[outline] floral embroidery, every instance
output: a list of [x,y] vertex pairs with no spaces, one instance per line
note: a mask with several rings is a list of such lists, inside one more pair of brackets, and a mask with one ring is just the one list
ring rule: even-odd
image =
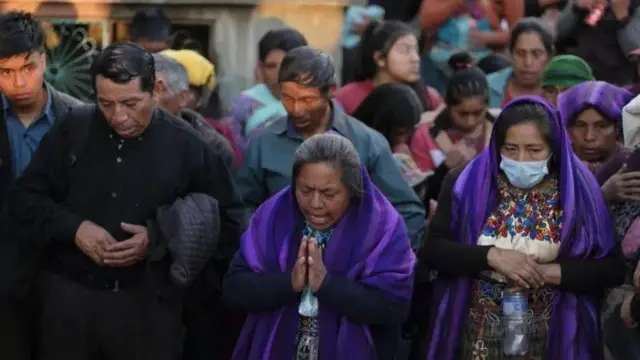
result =
[[498,207],[487,220],[483,235],[489,237],[505,237],[519,235],[528,237],[533,240],[537,240],[551,242],[556,244],[560,242],[562,226],[562,211],[560,207],[560,196],[558,190],[558,178],[552,178],[549,186],[536,188],[529,190],[518,189],[510,186],[502,175],[498,181]]
[[489,352],[487,348],[482,340],[481,340],[474,342],[473,346],[472,359],[475,360],[486,360],[488,356]]
[[303,236],[309,237],[311,238],[315,238],[319,247],[323,250],[326,244],[331,237],[333,230],[334,229],[330,229],[325,231],[321,231],[314,229],[309,225],[307,224],[303,231]]

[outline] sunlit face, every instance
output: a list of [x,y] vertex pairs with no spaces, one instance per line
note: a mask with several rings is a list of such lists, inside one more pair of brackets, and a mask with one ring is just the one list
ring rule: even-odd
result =
[[449,108],[454,128],[463,133],[469,133],[475,130],[486,121],[487,106],[485,97],[481,96],[476,96],[463,99],[460,104],[454,105]]
[[302,133],[307,133],[316,131],[321,124],[330,108],[329,101],[335,89],[331,90],[329,95],[322,94],[319,88],[308,87],[292,82],[285,82],[280,84],[280,97],[283,105],[287,111],[289,118],[292,122],[295,128]]
[[147,127],[151,120],[155,106],[154,101],[154,95],[158,91],[154,88],[154,94],[141,90],[140,79],[137,77],[125,84],[119,84],[98,74],[96,78],[96,91],[97,103],[106,120],[116,133],[123,138],[129,138],[141,135]]
[[616,149],[616,128],[614,123],[606,119],[598,112],[594,109],[590,108],[585,110],[578,115],[574,123],[570,126],[568,130],[574,150],[579,158],[584,161],[599,161],[604,160],[613,154]]
[[547,160],[551,154],[551,148],[536,125],[531,122],[525,122],[513,126],[507,130],[504,143],[500,149],[502,155],[510,159],[522,162],[539,161]]
[[13,57],[0,59],[0,93],[7,97],[11,103],[17,106],[28,106],[36,102],[44,84],[44,75],[46,67],[46,54],[38,52],[33,52],[29,54],[21,54]]
[[521,84],[528,86],[536,86],[540,83],[546,66],[549,59],[549,54],[545,48],[538,33],[534,32],[528,32],[520,35],[514,47],[512,54],[513,61],[514,75]]
[[557,107],[557,100],[559,95],[564,91],[570,88],[568,87],[556,86],[551,86],[547,87],[543,87],[543,95],[546,100],[555,107]]
[[299,207],[307,222],[314,228],[318,230],[325,230],[330,228],[340,220],[348,208],[350,201],[348,190],[341,180],[341,171],[326,163],[310,163],[302,166],[299,174],[295,180],[296,184],[295,196]]
[[158,85],[157,88],[158,91],[154,94],[158,105],[166,110],[172,114],[176,115],[186,104],[186,97],[184,92],[174,93],[168,85],[166,78],[162,72],[156,72],[156,77]]
[[263,83],[267,85],[275,94],[277,94],[278,86],[278,75],[281,63],[285,56],[286,52],[282,50],[277,49],[269,52],[264,60],[260,65],[260,73]]
[[408,83],[417,81],[420,75],[419,70],[420,59],[417,39],[414,35],[410,34],[401,37],[395,42],[389,51],[385,59],[378,59],[380,70],[386,72],[390,78],[398,82],[403,82]]

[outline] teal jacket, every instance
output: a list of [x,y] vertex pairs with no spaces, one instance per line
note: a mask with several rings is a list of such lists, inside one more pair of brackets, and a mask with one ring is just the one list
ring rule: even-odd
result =
[[[347,115],[334,103],[333,110],[332,130],[350,139],[355,146],[372,180],[404,219],[414,249],[418,248],[424,232],[425,222],[425,207],[413,190],[403,179],[399,166],[393,156],[386,140],[382,135],[355,119]],[[262,130],[251,134],[244,162],[237,175],[236,185],[245,203],[252,213],[267,199],[290,184],[294,151],[304,140],[286,116],[267,122]]]
[[492,108],[501,108],[502,102],[504,98],[506,85],[513,73],[513,67],[509,67],[504,69],[497,72],[491,74],[487,76],[487,79],[489,87],[490,96],[489,107]]

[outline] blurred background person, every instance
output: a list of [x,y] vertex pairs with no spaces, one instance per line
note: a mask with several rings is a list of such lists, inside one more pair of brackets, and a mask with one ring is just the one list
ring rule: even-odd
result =
[[[184,102],[180,113],[182,117],[193,123],[197,123],[202,116],[200,112],[206,106],[216,85],[216,74],[214,65],[206,58],[194,50],[182,49],[184,50],[173,50],[169,49],[161,52],[162,54],[174,59],[186,70],[189,81],[189,91],[181,94],[181,98]],[[215,119],[209,118],[204,118],[204,120],[225,138],[233,150],[235,159],[234,163],[236,168],[242,163],[242,151],[237,145],[235,139],[229,126]]]
[[420,78],[420,62],[418,40],[409,25],[398,21],[387,21],[379,22],[373,21],[368,26],[360,43],[358,64],[356,68],[355,81],[348,84],[339,90],[336,95],[336,99],[342,106],[346,113],[352,115],[359,105],[377,86],[388,83],[403,83],[412,86],[422,105],[423,111],[436,109],[442,102],[440,95],[432,88],[424,86]]
[[557,107],[557,99],[560,93],[572,87],[588,81],[594,81],[595,78],[589,65],[582,59],[574,55],[560,55],[554,57],[547,66],[545,70],[542,82],[543,93],[544,97],[548,102]]
[[258,66],[261,82],[242,92],[233,102],[231,108],[234,136],[240,148],[246,151],[248,143],[248,137],[251,132],[260,127],[270,119],[286,116],[286,111],[280,100],[278,73],[282,60],[289,51],[299,47],[307,45],[307,41],[301,33],[291,27],[268,31],[260,40],[258,44]]
[[136,11],[131,21],[130,30],[130,40],[138,44],[146,50],[152,53],[159,52],[170,47],[171,36],[172,32],[172,24],[163,10],[157,6],[152,8],[147,8]]
[[[575,86],[561,94],[558,99],[558,107],[564,125],[567,129],[574,150],[578,158],[584,162],[592,172],[596,173],[601,166],[620,152],[627,153],[628,149],[623,145],[622,132],[622,109],[632,98],[632,94],[624,89],[602,81],[590,81]],[[605,191],[605,197],[609,198],[610,194]]]
[[512,30],[508,47],[513,62],[513,66],[487,76],[490,90],[490,99],[489,104],[490,108],[501,108],[515,98],[526,95],[542,95],[541,83],[545,68],[554,55],[553,37],[545,27],[536,19],[528,18],[520,20]]
[[597,80],[606,81],[616,85],[623,86],[628,85],[636,69],[627,57],[632,51],[640,47],[640,3],[635,0],[614,0],[610,1],[590,0],[570,0],[558,19],[556,37],[560,46],[568,46],[567,43],[575,47],[575,53],[589,63]]
[[368,126],[382,134],[387,141],[400,168],[405,181],[420,195],[423,191],[425,182],[430,173],[421,170],[413,159],[409,144],[415,128],[420,120],[422,106],[415,92],[407,85],[400,83],[390,83],[378,86],[358,107],[353,116]]
[[444,177],[449,171],[465,164],[486,148],[493,128],[493,117],[488,113],[489,90],[486,76],[480,69],[469,63],[464,63],[462,59],[473,60],[462,55],[459,62],[456,56],[452,57],[450,66],[457,69],[448,82],[445,94],[445,102],[446,106],[436,117],[432,123],[420,124],[411,140],[410,146],[411,152],[418,166],[423,172],[434,172],[429,181],[424,199],[437,199]]

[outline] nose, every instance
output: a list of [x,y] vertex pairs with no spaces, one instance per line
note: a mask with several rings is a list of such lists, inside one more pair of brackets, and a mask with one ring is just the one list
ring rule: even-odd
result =
[[296,116],[301,116],[303,113],[304,115],[304,109],[302,103],[299,101],[294,101],[293,104],[293,114]]
[[128,117],[126,112],[123,106],[117,104],[114,109],[112,119],[111,119],[113,123],[118,124],[122,124],[127,121]]
[[590,143],[596,141],[597,137],[596,132],[592,127],[587,127],[584,138],[585,141]]
[[25,86],[26,84],[26,79],[22,72],[18,71],[15,76],[14,81],[14,86],[18,88],[21,88]]
[[410,57],[411,62],[418,62],[420,61],[420,57],[417,51],[412,51]]
[[311,202],[310,204],[311,208],[316,209],[318,209],[322,207],[322,204],[319,192],[314,192],[311,198]]
[[522,162],[527,161],[529,161],[529,157],[527,152],[523,149],[519,150],[514,159],[514,160]]
[[529,68],[530,67],[532,66],[533,62],[533,56],[531,54],[527,54],[525,57],[524,61],[525,67]]

